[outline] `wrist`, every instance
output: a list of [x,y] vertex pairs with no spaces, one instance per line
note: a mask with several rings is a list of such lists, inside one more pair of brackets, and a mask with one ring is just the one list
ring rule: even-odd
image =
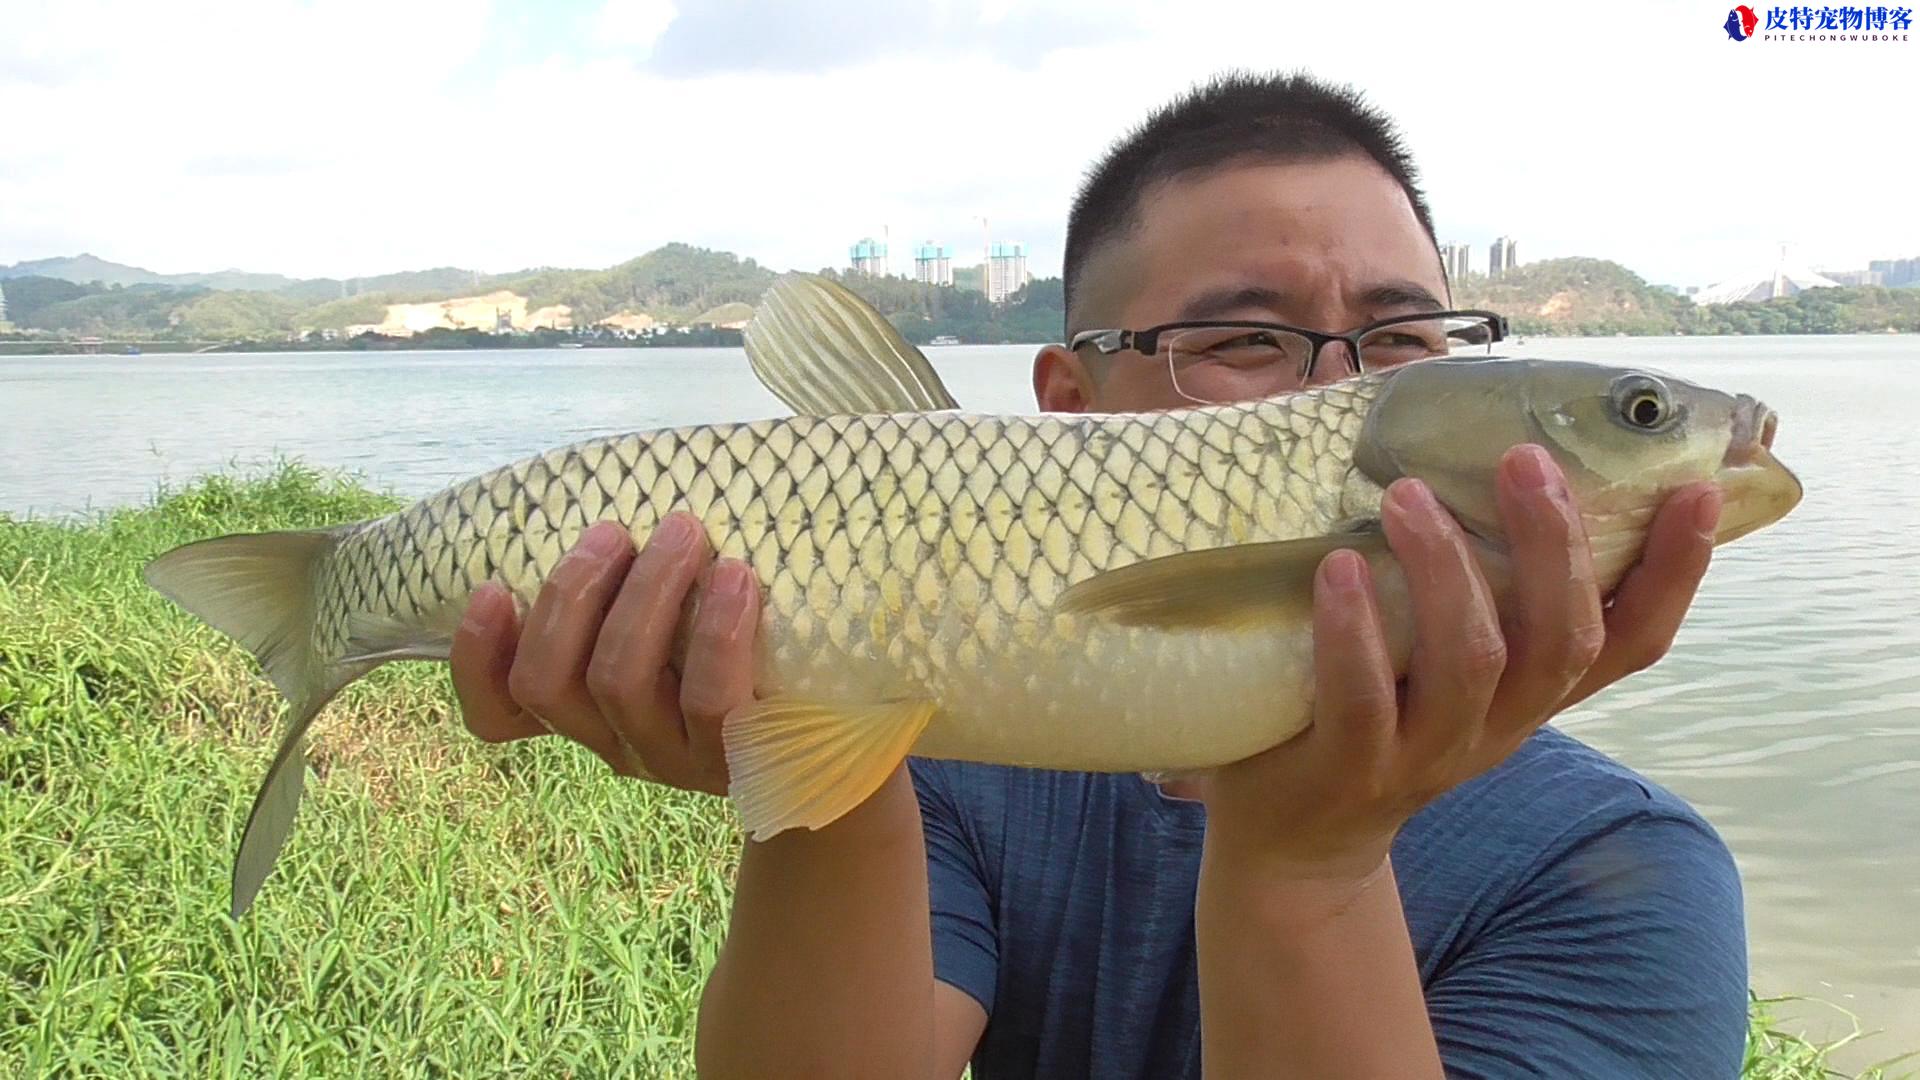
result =
[[817,829],[797,828],[786,830],[762,842],[746,838],[743,852],[787,858],[818,859],[830,853],[842,853],[859,861],[869,861],[902,846],[918,849],[924,841],[918,802],[906,764],[902,762],[871,796],[837,819]]
[[1391,834],[1336,846],[1277,845],[1252,841],[1210,827],[1203,843],[1201,876],[1203,887],[1216,894],[1236,896],[1242,902],[1260,903],[1272,897],[1284,910],[1304,914],[1316,912],[1331,913],[1343,910],[1361,895],[1391,880]]

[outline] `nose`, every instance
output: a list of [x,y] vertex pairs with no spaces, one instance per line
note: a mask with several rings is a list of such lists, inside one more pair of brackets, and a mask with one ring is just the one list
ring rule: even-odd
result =
[[1335,382],[1357,374],[1359,370],[1357,360],[1349,343],[1342,339],[1324,342],[1313,362],[1313,371],[1307,383],[1323,385]]

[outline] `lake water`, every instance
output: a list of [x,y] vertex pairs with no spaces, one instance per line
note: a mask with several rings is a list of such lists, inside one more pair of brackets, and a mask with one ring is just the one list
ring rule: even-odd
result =
[[[1786,522],[1723,550],[1669,659],[1561,718],[1559,725],[1674,789],[1703,810],[1732,846],[1747,885],[1754,982],[1763,993],[1802,992],[1841,1004],[1884,1033],[1864,1043],[1863,1059],[1920,1047],[1920,545],[1920,340],[1910,337],[1539,340],[1520,352],[1644,365],[1762,398],[1782,414],[1776,451],[1806,482],[1807,499]],[[254,466],[276,453],[362,473],[366,482],[414,496],[529,453],[605,432],[784,414],[734,350],[560,351],[0,358],[0,512],[53,516],[148,500],[160,482],[180,483],[211,469]],[[960,347],[930,353],[958,399],[971,409],[1028,411],[1028,347]]]

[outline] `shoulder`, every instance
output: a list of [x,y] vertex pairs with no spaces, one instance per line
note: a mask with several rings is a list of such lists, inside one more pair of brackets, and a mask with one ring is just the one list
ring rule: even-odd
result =
[[1510,856],[1524,850],[1536,857],[1549,857],[1626,825],[1659,823],[1699,835],[1705,849],[1726,850],[1712,827],[1696,809],[1672,791],[1588,745],[1556,729],[1544,727],[1497,767],[1442,795],[1408,822],[1408,831],[1426,843],[1455,843],[1498,838]]
[[[1452,1063],[1493,1062],[1519,1039],[1566,1075],[1649,1075],[1655,1064],[1635,1048],[1658,1047],[1690,1075],[1719,1075],[1737,1062],[1745,1037],[1747,982],[1744,913],[1738,872],[1724,841],[1702,815],[1678,795],[1566,734],[1548,728],[1500,766],[1441,798],[1410,822],[1395,850],[1410,926],[1423,941],[1422,970],[1438,1034]],[[1526,1008],[1515,1007],[1515,988],[1525,987]]]
[[1549,894],[1557,905],[1593,909],[1631,896],[1642,906],[1667,904],[1696,918],[1709,915],[1740,922],[1739,875],[1726,844],[1705,817],[1677,794],[1565,733],[1549,728],[1538,733],[1499,766],[1443,795],[1410,820],[1395,845],[1395,866],[1412,907],[1431,894],[1472,897],[1471,912],[1455,930],[1470,937],[1477,923]]

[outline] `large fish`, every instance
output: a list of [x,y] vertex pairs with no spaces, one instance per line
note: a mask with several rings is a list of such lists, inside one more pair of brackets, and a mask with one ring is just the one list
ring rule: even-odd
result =
[[248,819],[232,881],[234,915],[249,906],[290,830],[306,768],[303,740],[314,717],[341,688],[387,660],[444,658],[472,590],[495,579],[529,602],[577,535],[595,521],[620,521],[640,543],[667,512],[691,510],[720,554],[749,561],[766,598],[755,679],[761,699],[723,723],[733,799],[752,836],[826,824],[861,802],[907,754],[1092,771],[1194,771],[1244,758],[1297,734],[1311,719],[1311,578],[1320,559],[1338,546],[1359,549],[1373,565],[1396,665],[1404,673],[1411,632],[1404,583],[1375,525],[1385,484],[1419,476],[1476,537],[1496,592],[1505,582],[1492,474],[1502,453],[1521,441],[1543,444],[1567,471],[1608,588],[1629,568],[1662,496],[1688,481],[1716,480],[1726,494],[1720,543],[1775,522],[1800,500],[1800,484],[1769,452],[1775,417],[1760,403],[1647,372],[1533,359],[1430,360],[1260,401],[1141,414],[1012,416],[961,413],[923,357],[874,310],[834,282],[799,274],[776,283],[746,335],[754,369],[800,416],[603,437],[549,452],[463,482],[388,517],[319,530],[218,537],[169,551],[145,569],[151,585],[252,651],[290,703],[283,740]]

